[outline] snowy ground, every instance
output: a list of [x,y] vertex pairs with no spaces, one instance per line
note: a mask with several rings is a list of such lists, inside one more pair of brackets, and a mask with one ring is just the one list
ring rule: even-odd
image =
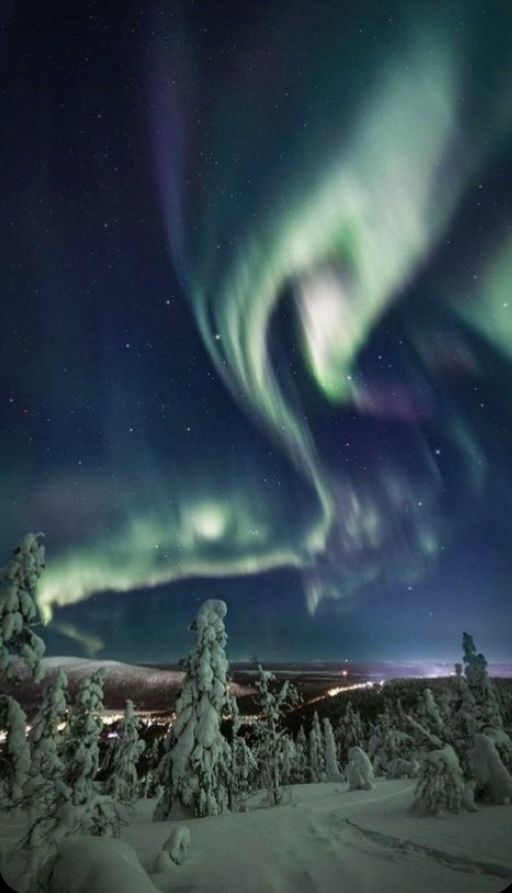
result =
[[[374,791],[348,792],[346,784],[326,784],[294,786],[291,803],[272,809],[258,808],[258,798],[254,798],[249,813],[186,821],[192,833],[192,847],[184,864],[152,876],[153,884],[166,893],[295,893],[376,893],[383,890],[392,893],[470,893],[505,890],[512,879],[512,807],[480,807],[476,814],[430,818],[416,816],[409,811],[415,784],[409,781],[379,781]],[[122,838],[134,846],[146,870],[151,873],[155,858],[176,822],[151,822],[152,801],[138,803],[137,820],[123,831]],[[3,867],[7,881],[15,865],[11,863],[9,872]],[[15,837],[15,827],[11,827],[9,837]]]

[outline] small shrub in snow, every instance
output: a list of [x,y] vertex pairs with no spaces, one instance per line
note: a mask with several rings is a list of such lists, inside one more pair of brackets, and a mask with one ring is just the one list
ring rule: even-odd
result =
[[191,845],[191,833],[188,827],[184,825],[177,825],[172,831],[170,836],[164,844],[163,849],[168,852],[173,862],[179,866],[186,856]]
[[512,777],[503,764],[498,753],[495,742],[492,738],[478,732],[474,737],[474,744],[470,753],[470,757],[476,777],[476,793],[492,803],[501,805],[512,803]]
[[347,771],[347,777],[349,784],[349,790],[371,790],[374,786],[374,775],[372,765],[367,755],[361,748],[356,746],[351,748],[348,755],[349,759]]
[[433,751],[424,756],[420,770],[415,796],[415,808],[424,813],[437,816],[447,812],[454,813],[460,813],[465,810],[474,811],[473,797],[472,790],[465,780],[455,751],[449,744],[444,747]]
[[41,638],[34,633],[33,626],[37,616],[37,612],[35,599],[38,581],[44,567],[44,548],[39,541],[40,534],[27,534],[15,549],[9,562],[0,572],[0,672],[5,672],[6,678],[14,681],[17,677],[15,666],[10,657],[17,656],[24,662],[35,680],[40,681],[43,676],[41,660],[45,650],[45,645]]

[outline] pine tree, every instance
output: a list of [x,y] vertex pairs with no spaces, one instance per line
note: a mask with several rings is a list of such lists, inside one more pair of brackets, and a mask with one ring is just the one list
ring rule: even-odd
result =
[[44,567],[44,548],[39,541],[40,534],[27,534],[15,549],[9,562],[0,572],[0,672],[4,672],[8,680],[17,680],[17,669],[11,658],[15,656],[24,662],[35,681],[40,682],[44,675],[41,661],[45,648],[44,643],[40,637],[35,634],[33,628],[37,613],[35,600],[38,581]]
[[169,748],[162,769],[163,795],[157,807],[155,818],[168,818],[174,805],[198,816],[216,815],[224,810],[227,804],[227,779],[231,757],[230,749],[220,730],[221,717],[227,712],[228,691],[227,684],[228,663],[225,654],[226,636],[224,625],[226,606],[223,601],[209,600],[202,605],[191,629],[195,637],[195,642],[185,662],[185,676],[176,707],[176,719]]
[[108,769],[108,778],[106,782],[105,789],[116,801],[127,804],[132,804],[137,797],[138,791],[137,763],[146,746],[144,741],[139,737],[139,729],[140,723],[135,713],[132,700],[127,700],[123,719],[119,732],[119,736],[115,741]]
[[328,718],[323,718],[322,722],[323,728],[324,753],[325,775],[325,780],[331,782],[339,781],[342,779],[337,760],[336,745],[333,730],[330,722]]
[[325,763],[323,738],[317,711],[315,710],[312,724],[309,735],[309,764],[311,772],[311,778],[314,783],[323,781],[325,777]]

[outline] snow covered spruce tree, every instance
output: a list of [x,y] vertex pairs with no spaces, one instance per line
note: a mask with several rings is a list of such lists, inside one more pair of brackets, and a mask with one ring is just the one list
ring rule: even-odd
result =
[[324,745],[322,732],[317,711],[315,711],[311,728],[309,734],[309,766],[311,774],[311,781],[315,783],[323,781],[325,777],[325,762]]
[[456,753],[450,744],[432,751],[423,756],[415,794],[415,809],[426,814],[439,816],[445,813],[459,813],[463,811],[474,811],[473,794],[472,787],[465,780]]
[[263,670],[260,664],[258,670],[258,677],[255,683],[258,693],[255,699],[261,710],[256,729],[256,739],[255,756],[262,785],[266,791],[266,803],[271,806],[279,804],[282,800],[284,792],[283,771],[290,752],[289,744],[284,726],[284,712],[298,703],[298,695],[293,685],[286,680],[278,692],[271,690],[271,683],[275,681],[275,677],[271,672]]
[[15,680],[19,677],[12,657],[20,658],[26,665],[35,681],[39,682],[44,676],[41,661],[45,648],[44,642],[34,631],[33,627],[37,617],[37,612],[35,600],[38,581],[44,567],[44,548],[39,541],[41,534],[27,534],[15,549],[9,562],[0,572],[0,673],[5,673],[6,680]]
[[55,787],[62,778],[65,770],[62,755],[63,736],[59,729],[67,715],[67,676],[63,670],[59,669],[54,681],[45,687],[39,707],[33,720],[29,738],[31,749],[31,761],[29,777],[24,787],[24,800],[30,811],[33,821],[37,815],[44,814],[53,801]]
[[371,790],[374,786],[374,775],[372,765],[368,756],[360,747],[356,746],[350,749],[348,756],[347,778],[349,783],[349,790]]
[[477,733],[474,737],[473,747],[468,752],[475,775],[475,792],[477,797],[493,804],[502,805],[512,803],[512,776],[501,760],[496,741],[488,735]]
[[[466,704],[466,713],[472,708],[474,721],[473,727],[475,732],[485,732],[485,728],[503,729],[503,722],[493,683],[489,677],[487,670],[487,661],[483,654],[477,653],[473,637],[467,633],[463,633],[463,648],[464,670],[469,690],[474,701],[474,706],[468,707]],[[468,731],[472,731],[470,722]]]
[[295,753],[294,762],[292,770],[292,782],[296,784],[301,784],[306,781],[308,757],[308,748],[307,739],[302,723],[295,739]]
[[139,729],[140,723],[134,711],[134,706],[132,700],[127,700],[123,719],[119,731],[119,736],[115,741],[108,767],[108,777],[105,784],[105,791],[117,801],[126,804],[133,804],[138,795],[137,763],[146,746],[145,742],[139,737]]
[[372,762],[375,774],[386,774],[389,764],[398,759],[409,759],[412,737],[397,727],[398,718],[391,714],[390,710],[386,707],[384,711],[378,715],[368,746],[368,754]]
[[180,811],[198,816],[209,816],[221,813],[227,807],[227,780],[231,757],[230,746],[220,731],[221,717],[227,713],[227,676],[228,664],[225,651],[227,637],[224,626],[227,605],[221,600],[209,600],[203,604],[190,628],[196,639],[185,661],[185,676],[176,706],[176,719],[160,775],[163,792],[155,812],[155,819],[169,818]]
[[240,728],[240,719],[237,701],[235,697],[228,693],[228,707],[232,720],[230,741],[231,755],[227,780],[228,806],[231,811],[245,811],[247,799],[251,785],[251,781],[257,771],[257,764],[251,749],[243,736],[239,734]]
[[344,714],[340,717],[335,733],[335,738],[337,745],[339,765],[343,767],[347,764],[349,750],[356,746],[363,747],[365,742],[362,721],[359,712],[353,709],[349,700]]
[[21,804],[24,786],[27,780],[30,766],[30,748],[26,736],[27,719],[25,714],[18,702],[13,697],[5,696],[0,703],[0,726],[7,730],[3,753],[0,757],[0,807],[5,808],[15,808]]
[[342,776],[340,772],[337,760],[336,745],[333,730],[330,722],[328,718],[323,718],[322,722],[323,728],[324,755],[325,773],[325,781],[334,782],[342,780]]
[[99,764],[99,736],[102,726],[102,698],[103,670],[100,669],[82,681],[66,727],[63,733],[62,759],[64,764],[64,772],[46,792],[46,811],[40,813],[32,823],[23,841],[23,846],[28,852],[25,882],[29,889],[35,884],[40,873],[53,857],[63,838],[73,834],[100,835],[109,834],[117,831],[123,819],[122,811],[109,796],[100,793],[99,786],[95,780]]

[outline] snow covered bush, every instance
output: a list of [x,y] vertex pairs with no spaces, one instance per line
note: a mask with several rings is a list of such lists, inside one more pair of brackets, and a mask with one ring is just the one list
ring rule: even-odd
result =
[[119,736],[115,741],[111,754],[108,769],[108,778],[105,785],[105,791],[118,801],[123,803],[130,804],[136,800],[138,793],[137,763],[146,746],[144,741],[139,736],[139,721],[135,714],[133,701],[127,700],[124,715],[119,732]]
[[161,775],[163,792],[155,813],[155,819],[169,818],[174,807],[175,814],[181,811],[199,816],[215,815],[223,811],[227,804],[227,779],[231,755],[229,745],[220,731],[221,719],[226,710],[228,692],[227,683],[228,664],[225,653],[226,636],[224,625],[226,606],[223,601],[209,600],[202,605],[191,628],[196,640],[185,662],[185,676],[176,707],[176,720],[169,749],[164,758]]
[[360,747],[357,746],[350,749],[348,756],[347,778],[349,783],[349,790],[371,790],[374,786],[374,775],[372,765],[367,755]]
[[476,794],[492,803],[501,805],[512,802],[512,777],[503,764],[496,747],[495,741],[490,737],[478,732],[474,737],[474,743],[470,753],[470,759],[474,769],[476,780]]
[[169,854],[170,859],[177,865],[181,864],[186,857],[191,845],[191,833],[187,826],[181,824],[172,829],[171,834],[164,844],[162,849]]
[[434,750],[424,756],[420,769],[415,795],[415,808],[422,813],[439,816],[446,812],[457,813],[464,811],[474,811],[473,796],[472,789],[465,780],[455,751],[449,744],[439,749]]
[[35,599],[38,581],[44,567],[44,548],[39,541],[41,534],[27,534],[15,549],[9,562],[0,572],[0,674],[3,670],[8,680],[17,678],[15,666],[11,658],[15,655],[25,663],[34,679],[39,682],[43,676],[41,660],[45,650],[44,642],[32,629],[37,616],[37,612]]

